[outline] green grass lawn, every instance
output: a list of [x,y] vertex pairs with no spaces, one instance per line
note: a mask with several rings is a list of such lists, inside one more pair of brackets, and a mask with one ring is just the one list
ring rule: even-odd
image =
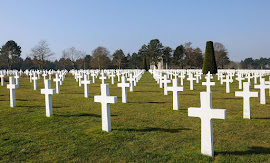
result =
[[[110,96],[118,96],[118,104],[111,104],[111,118],[112,132],[108,133],[101,130],[101,103],[94,103],[94,95],[100,95],[100,81],[89,86],[90,98],[84,98],[84,88],[78,86],[74,78],[69,74],[60,88],[60,94],[53,95],[53,116],[49,118],[45,116],[45,96],[40,93],[40,89],[44,87],[42,79],[38,81],[38,90],[33,91],[33,84],[26,78],[20,78],[20,86],[16,91],[17,107],[9,108],[9,91],[6,86],[0,88],[0,162],[9,162],[29,161],[36,162],[65,162],[69,161],[86,162],[213,162],[270,162],[270,99],[268,89],[266,93],[266,105],[261,105],[258,98],[251,98],[251,120],[243,119],[243,99],[235,96],[234,92],[238,90],[238,80],[231,84],[231,93],[225,94],[225,82],[223,86],[215,78],[216,86],[212,87],[213,108],[227,109],[227,118],[223,120],[213,120],[213,129],[215,158],[208,157],[200,154],[200,133],[201,127],[199,118],[188,117],[187,107],[200,107],[200,92],[207,89],[199,83],[194,85],[194,90],[190,92],[188,80],[184,82],[185,91],[179,93],[180,110],[172,111],[172,91],[165,97],[163,91],[155,81],[151,74],[146,72],[132,92],[128,92],[128,104],[121,104],[121,88],[110,84]],[[55,82],[51,86],[55,89]],[[109,79],[105,82],[110,83]],[[254,91],[252,83],[252,91]]]

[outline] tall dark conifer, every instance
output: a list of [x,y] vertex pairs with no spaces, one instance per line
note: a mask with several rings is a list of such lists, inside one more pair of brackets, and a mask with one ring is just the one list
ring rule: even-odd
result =
[[209,70],[211,74],[216,74],[217,72],[217,68],[215,56],[214,51],[213,42],[211,41],[207,41],[206,45],[205,56],[204,54],[203,70],[202,69],[203,73],[203,74],[207,74],[208,72]]

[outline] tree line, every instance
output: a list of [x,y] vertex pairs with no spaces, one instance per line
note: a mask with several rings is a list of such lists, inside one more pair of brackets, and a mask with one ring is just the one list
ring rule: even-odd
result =
[[265,58],[261,57],[260,59],[254,59],[251,57],[249,58],[247,58],[243,60],[242,59],[240,63],[242,68],[247,69],[270,69],[270,58]]
[[[93,50],[91,55],[72,47],[63,50],[60,59],[52,61],[52,57],[55,55],[49,47],[49,45],[47,41],[42,40],[35,45],[30,51],[29,55],[24,60],[21,56],[21,47],[13,40],[8,41],[1,47],[0,54],[0,69],[23,69],[21,70],[30,69],[68,69],[66,70],[75,69],[106,69],[110,68],[117,69],[124,69],[128,68],[133,69],[149,69],[150,66],[157,67],[161,63],[164,69],[175,68],[202,68],[203,62],[203,51],[198,47],[193,47],[191,41],[178,46],[174,49],[168,46],[163,46],[161,42],[157,39],[152,39],[148,44],[144,44],[137,52],[125,54],[121,49],[116,50],[112,55],[107,48],[100,46]],[[216,42],[214,44],[215,56],[218,68],[227,68],[230,62],[228,55],[228,51],[222,43]]]

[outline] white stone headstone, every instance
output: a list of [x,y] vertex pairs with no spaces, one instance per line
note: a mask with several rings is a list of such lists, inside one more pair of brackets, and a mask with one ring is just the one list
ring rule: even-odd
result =
[[135,81],[135,79],[131,73],[129,77],[127,80],[128,82],[129,80],[130,86],[130,92],[133,92],[134,90],[134,84],[133,84]]
[[190,90],[193,90],[193,80],[196,80],[196,78],[194,78],[192,73],[189,73],[189,77],[186,79],[190,81]]
[[91,80],[89,80],[89,76],[86,74],[84,74],[84,80],[80,83],[84,84],[84,97],[87,98],[89,97],[89,89],[88,85],[91,84]]
[[180,73],[179,77],[180,79],[180,85],[183,86],[184,82],[183,82],[185,78],[185,74],[184,73]]
[[29,74],[30,79],[30,83],[32,83],[32,77],[33,75],[31,71]]
[[117,97],[115,96],[110,96],[109,89],[109,84],[101,84],[101,95],[99,96],[94,96],[94,102],[98,102],[101,103],[102,119],[102,130],[104,131],[111,132],[111,126],[110,103],[117,103]]
[[18,72],[16,72],[14,78],[16,82],[16,85],[20,86],[19,85],[19,79],[20,77]]
[[45,94],[45,102],[46,112],[46,116],[49,117],[53,115],[52,104],[52,95],[56,93],[55,89],[51,89],[51,80],[45,80],[44,85],[45,83],[45,88],[43,89],[41,89],[41,94]]
[[82,85],[81,81],[83,77],[81,73],[79,73],[78,77],[77,75],[79,87],[83,86]]
[[243,91],[237,91],[235,92],[235,96],[239,97],[243,97],[243,118],[248,119],[250,119],[250,97],[258,97],[258,92],[250,92],[249,85],[249,83],[248,82],[244,82],[243,85],[244,86]]
[[225,119],[226,117],[226,109],[213,109],[212,106],[212,93],[208,92],[201,92],[200,95],[201,107],[199,108],[192,107],[188,108],[188,116],[193,117],[199,117],[201,120],[201,153],[205,155],[207,155],[213,157],[214,155],[213,136],[212,119]]
[[92,78],[92,82],[95,83],[95,80],[96,74],[94,73],[91,74]]
[[243,78],[241,73],[239,74],[238,75],[236,79],[237,81],[238,79],[239,84],[238,82],[239,88],[240,89],[242,89],[242,81],[246,79],[244,78]]
[[231,80],[229,75],[226,75],[226,79],[224,81],[226,84],[226,93],[230,93],[230,83],[233,82],[232,78]]
[[164,75],[164,81],[163,79],[164,87],[164,95],[168,95],[168,89],[167,91],[168,85],[168,83],[172,83],[170,82],[172,81],[167,79],[167,75]]
[[110,75],[111,79],[111,84],[114,84],[114,80],[115,74],[113,73]]
[[3,72],[1,71],[0,71],[1,85],[2,86],[4,86],[4,78],[5,76]]
[[105,77],[104,73],[101,73],[101,77],[98,78],[101,80],[102,80],[102,84],[105,84],[106,75]]
[[211,86],[214,86],[215,84],[215,82],[211,82],[211,75],[209,71],[208,73],[205,78],[206,78],[206,82],[202,82],[202,85],[205,85],[207,89],[206,93],[207,92],[211,92]]
[[56,93],[59,94],[60,92],[60,84],[61,78],[60,80],[59,75],[57,72],[55,75],[55,79],[52,80],[55,82],[56,82]]
[[254,85],[255,90],[256,89],[260,89],[260,104],[266,104],[266,100],[265,89],[270,89],[270,85],[266,85],[265,82],[265,78],[261,78],[260,83],[260,85]]
[[177,78],[176,78],[171,81],[173,82],[172,85],[173,83],[172,87],[167,87],[168,92],[169,91],[172,91],[173,93],[173,110],[179,110],[179,101],[178,92],[180,91],[184,91],[184,87],[178,87],[178,82]]
[[36,73],[34,73],[32,78],[34,87],[34,90],[37,90],[37,84],[38,76],[37,78]]
[[126,83],[126,77],[124,76],[122,76],[121,79],[122,80],[121,83],[118,83],[117,86],[122,88],[122,103],[127,103],[127,87],[130,87],[130,83]]
[[7,84],[7,88],[10,89],[10,107],[15,107],[16,105],[16,104],[15,89],[18,88],[18,84],[17,86],[14,81],[14,77],[9,77],[9,84]]

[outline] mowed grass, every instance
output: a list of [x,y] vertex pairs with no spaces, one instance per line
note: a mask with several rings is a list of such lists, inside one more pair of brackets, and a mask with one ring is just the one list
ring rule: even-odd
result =
[[[38,90],[33,91],[33,84],[26,78],[21,78],[19,87],[16,91],[17,107],[9,108],[9,91],[6,86],[0,88],[0,162],[11,162],[28,161],[35,162],[104,162],[270,162],[270,99],[268,89],[266,93],[266,105],[261,105],[258,98],[251,98],[251,120],[243,119],[243,99],[235,96],[234,92],[238,90],[238,82],[231,83],[231,93],[225,93],[225,82],[222,86],[215,76],[216,86],[212,87],[213,108],[227,109],[227,118],[223,120],[213,120],[213,134],[215,157],[201,156],[200,147],[200,138],[201,124],[199,118],[188,117],[187,107],[200,107],[200,92],[207,90],[201,83],[204,79],[194,86],[194,91],[189,91],[189,82],[185,81],[184,85],[185,91],[179,93],[180,110],[176,111],[172,110],[172,91],[167,96],[163,95],[163,91],[155,81],[150,73],[146,72],[132,92],[128,92],[128,103],[124,104],[121,101],[121,89],[114,85],[110,84],[110,96],[118,96],[118,104],[111,104],[111,118],[112,132],[108,133],[101,130],[101,103],[94,103],[94,95],[100,95],[100,80],[96,80],[96,83],[89,86],[90,98],[84,98],[84,88],[79,86],[73,77],[69,73],[60,88],[61,92],[52,96],[53,104],[53,116],[49,118],[45,116],[45,97],[40,93],[40,89],[44,87],[42,78],[38,82]],[[110,79],[106,79],[106,83],[110,83]],[[253,83],[251,91],[260,91],[253,89]],[[55,82],[51,86],[55,89]]]

